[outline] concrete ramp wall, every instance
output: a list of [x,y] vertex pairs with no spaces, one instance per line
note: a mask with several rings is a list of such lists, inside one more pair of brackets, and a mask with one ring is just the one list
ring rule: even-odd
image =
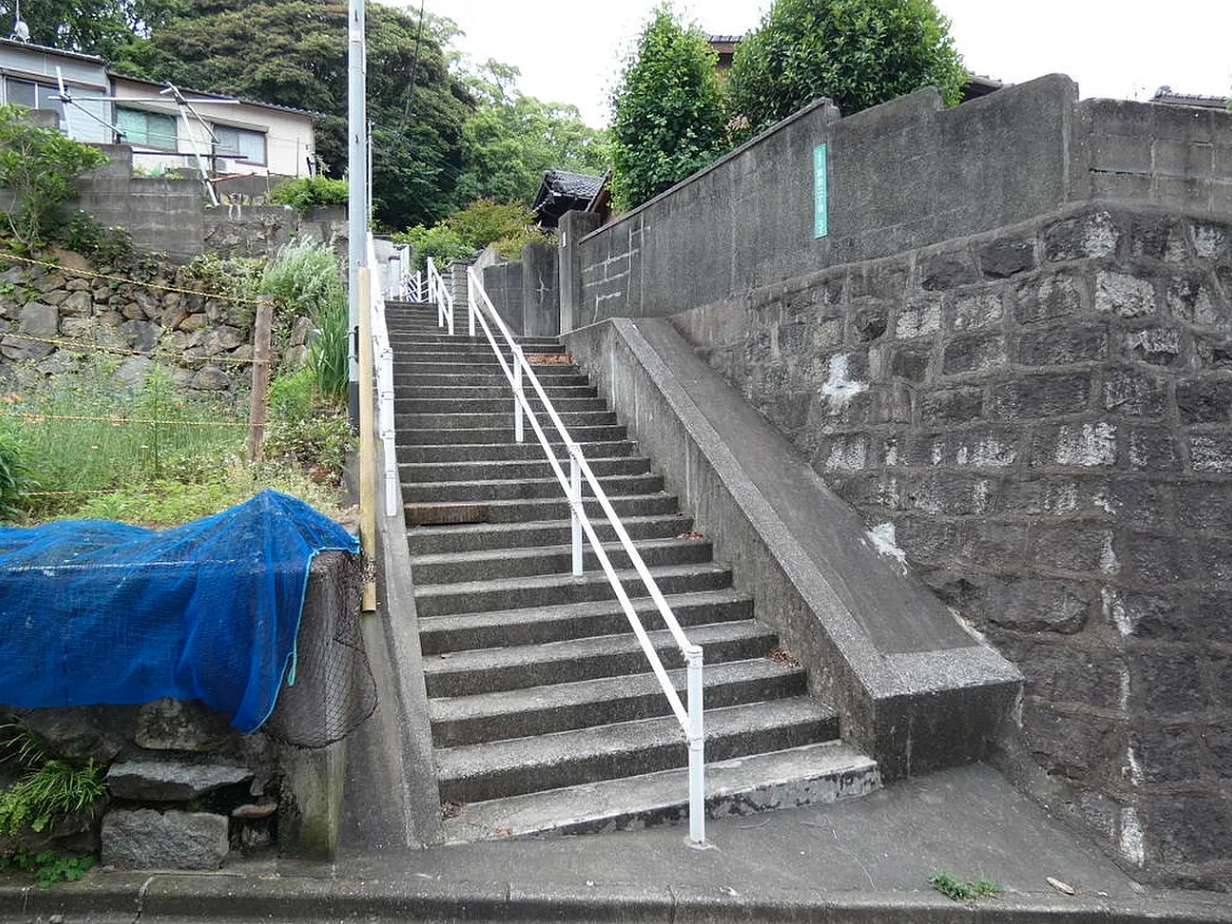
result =
[[720,557],[734,564],[736,586],[755,595],[758,617],[778,629],[788,649],[809,668],[814,691],[839,708],[845,737],[867,750],[878,761],[887,780],[983,758],[1014,703],[1022,680],[1016,669],[968,632],[902,562],[902,553],[868,532],[854,511],[830,492],[789,442],[699,359],[667,321],[617,319],[572,332],[564,337],[569,350],[609,399],[645,452],[660,464],[670,490],[677,492]]

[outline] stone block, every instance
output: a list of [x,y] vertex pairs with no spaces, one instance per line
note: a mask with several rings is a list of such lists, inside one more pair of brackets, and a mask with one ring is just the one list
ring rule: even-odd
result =
[[1201,733],[1190,724],[1168,724],[1147,720],[1130,737],[1135,761],[1134,782],[1157,783],[1177,783],[1197,780],[1204,775],[1205,750],[1203,746]]
[[982,291],[974,294],[955,296],[952,326],[955,331],[967,331],[991,326],[998,323],[1003,319],[1005,312],[1003,292],[998,291]]
[[939,296],[929,299],[916,300],[909,303],[899,311],[895,324],[895,337],[901,340],[913,339],[932,335],[941,329],[942,319],[942,304]]
[[1128,417],[1159,418],[1167,411],[1167,386],[1158,373],[1126,368],[1114,368],[1103,373],[1102,392],[1102,405],[1106,410]]
[[112,764],[107,773],[107,784],[113,796],[124,799],[164,802],[185,802],[214,791],[245,782],[253,777],[253,771],[247,767],[200,760],[163,759],[137,759],[118,761]]
[[1190,227],[1197,257],[1204,260],[1226,256],[1229,250],[1229,244],[1232,237],[1227,226],[1208,222],[1196,222]]
[[1160,588],[1194,578],[1196,563],[1188,555],[1176,537],[1171,535],[1137,532],[1126,532],[1118,544],[1118,553],[1124,579],[1137,584]]
[[151,809],[113,810],[104,817],[102,832],[102,864],[120,869],[168,869],[213,870],[220,867],[228,852],[228,820],[225,816],[205,813],[172,811],[160,813]]
[[1077,521],[1065,523],[1043,525],[1034,528],[1029,560],[1039,569],[1094,573],[1115,573],[1115,562],[1112,531],[1106,524]]
[[989,417],[1020,421],[1042,419],[1081,412],[1089,406],[1093,379],[1089,373],[1064,373],[1066,374],[1022,376],[992,387],[989,399]]
[[932,354],[931,348],[914,345],[896,345],[891,349],[890,360],[890,374],[895,377],[912,382],[921,383],[928,380]]
[[946,440],[946,458],[958,466],[971,466],[983,468],[1005,468],[1013,465],[1019,457],[1019,435],[1016,428],[998,425],[990,425],[968,429],[950,434]]
[[1087,649],[1067,644],[1050,644],[1034,639],[1023,639],[1017,644],[1007,643],[1008,652],[1026,679],[1025,693],[1056,703],[1065,703],[1101,709],[1117,708],[1120,702],[1123,665],[1113,653],[1103,648]]
[[1069,318],[1082,312],[1084,308],[1086,281],[1080,277],[1063,274],[1047,275],[1041,279],[1027,281],[1017,287],[1015,292],[1016,302],[1014,317],[1021,325],[1059,318]]
[[165,698],[143,705],[138,712],[135,735],[136,743],[143,748],[153,750],[172,750],[202,752],[214,752],[236,735],[226,716],[196,701],[188,702]]
[[1043,248],[1045,261],[1051,263],[1078,259],[1110,256],[1115,253],[1120,237],[1120,231],[1110,214],[1104,211],[1096,211],[1062,219],[1046,227],[1043,231]]
[[1078,328],[1063,328],[1023,333],[1019,338],[1017,346],[1018,362],[1030,366],[1058,366],[1104,360],[1108,353],[1108,331],[1102,327]]
[[1128,430],[1127,445],[1128,462],[1131,469],[1143,472],[1174,472],[1182,470],[1182,462],[1178,442],[1173,432],[1163,427],[1137,426]]
[[1139,477],[1116,477],[1109,481],[1108,503],[1113,514],[1127,522],[1164,529],[1171,523],[1173,511],[1173,485],[1167,481],[1161,482]]
[[1123,318],[1133,318],[1154,315],[1157,311],[1157,300],[1155,288],[1151,280],[1139,278],[1125,273],[1105,271],[1097,274],[1094,298],[1094,306],[1096,311],[1113,314]]
[[918,400],[918,406],[921,423],[928,425],[936,423],[966,423],[981,418],[983,411],[984,394],[983,389],[976,387],[959,387],[953,388],[930,390],[921,395]]
[[928,474],[916,479],[906,493],[906,500],[909,507],[933,514],[947,517],[981,515],[987,512],[990,505],[990,498],[993,488],[989,480],[985,478],[942,471]]
[[1190,457],[1194,473],[1213,474],[1232,474],[1232,434],[1195,434],[1190,437]]
[[1178,524],[1182,529],[1223,533],[1232,532],[1232,484],[1221,481],[1205,481],[1179,482],[1175,487],[1177,518]]
[[1168,286],[1165,295],[1165,301],[1170,315],[1174,318],[1201,327],[1219,327],[1226,324],[1231,314],[1226,303],[1212,287],[1197,279],[1174,279]]
[[1177,216],[1165,214],[1139,214],[1132,216],[1130,224],[1131,253],[1136,257],[1145,257],[1156,260],[1174,263],[1183,260],[1186,255],[1185,227]]
[[1007,350],[1004,336],[997,334],[972,334],[956,337],[945,345],[943,352],[942,371],[944,375],[954,375],[991,370],[1005,366],[1007,362]]
[[1107,478],[1103,475],[1056,475],[1041,477],[1019,477],[1009,480],[1001,489],[1002,513],[1018,517],[1067,517],[1077,514],[1107,514]]
[[1187,646],[1155,644],[1132,650],[1129,654],[1131,680],[1130,688],[1139,701],[1145,714],[1153,717],[1162,718],[1198,713],[1206,709],[1208,704],[1199,656]]
[[1215,793],[1178,793],[1148,797],[1147,823],[1154,854],[1163,863],[1197,863],[1224,860],[1232,854],[1232,811],[1226,798]]
[[1232,423],[1232,379],[1207,377],[1178,382],[1175,387],[1177,409],[1182,424]]
[[1024,239],[1012,239],[1000,238],[980,248],[978,252],[978,261],[981,270],[986,277],[994,279],[1005,278],[1035,268],[1037,264],[1036,251],[1036,241],[1033,237]]
[[1043,769],[1050,774],[1078,783],[1098,781],[1116,774],[1124,751],[1124,731],[1112,720],[1087,712],[1075,714],[1054,709],[1045,703],[1030,698],[1024,703],[1022,736],[1025,745]]
[[1117,462],[1117,426],[1107,421],[1087,422],[1038,427],[1033,434],[1031,449],[1031,465],[1036,467],[1059,466],[1079,468],[1091,468],[1111,466]]
[[1158,366],[1172,366],[1179,365],[1183,355],[1183,341],[1181,333],[1173,327],[1152,327],[1140,330],[1126,332],[1123,337],[1122,350],[1126,358],[1138,360]]
[[1170,642],[1196,641],[1201,635],[1197,620],[1184,595],[1165,596],[1149,593],[1122,591],[1117,596],[1116,603],[1122,623],[1135,637]]
[[932,292],[948,292],[957,287],[967,285],[979,281],[980,277],[975,267],[969,259],[947,254],[933,257],[923,260],[919,268],[921,289]]

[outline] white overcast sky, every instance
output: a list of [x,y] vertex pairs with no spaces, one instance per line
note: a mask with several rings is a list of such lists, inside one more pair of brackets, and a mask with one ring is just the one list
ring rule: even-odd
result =
[[[934,0],[951,24],[951,33],[969,71],[1015,83],[1053,72],[1067,73],[1078,82],[1081,95],[1148,100],[1162,84],[1179,93],[1217,96],[1232,95],[1232,0]],[[427,10],[454,20],[466,34],[454,46],[479,63],[491,58],[519,67],[522,75],[517,86],[523,93],[543,100],[575,104],[590,125],[608,124],[608,98],[625,55],[657,0],[425,0]],[[708,33],[741,34],[755,27],[770,0],[678,0],[676,7]],[[393,5],[419,7],[419,0],[386,0]]]

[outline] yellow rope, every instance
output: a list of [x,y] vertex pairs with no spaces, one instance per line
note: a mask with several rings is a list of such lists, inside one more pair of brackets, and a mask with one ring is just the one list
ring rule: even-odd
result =
[[117,427],[127,424],[153,424],[179,426],[221,427],[250,427],[248,422],[214,420],[169,420],[153,418],[134,417],[73,415],[46,414],[37,412],[11,413],[0,413],[0,419],[17,419],[27,423],[38,424],[49,420],[64,421],[82,421],[105,422]]
[[65,266],[54,262],[38,260],[9,253],[0,252],[0,259],[74,273],[80,276],[129,284],[164,291],[250,304],[258,304],[260,300],[184,288],[142,281]]
[[[80,341],[38,337],[34,335],[4,332],[0,334],[0,338],[21,340],[51,345],[59,348],[84,352],[96,351],[129,356],[143,356],[153,358],[173,357],[177,354],[166,351],[157,351],[147,352],[121,347],[116,347],[99,344],[90,344]],[[216,356],[186,357],[190,361],[200,360],[209,364],[223,363],[246,364],[270,364],[269,359],[241,358]]]

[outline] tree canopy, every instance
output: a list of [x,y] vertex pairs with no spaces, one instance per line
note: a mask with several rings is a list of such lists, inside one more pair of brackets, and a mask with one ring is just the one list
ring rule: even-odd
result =
[[846,116],[928,85],[937,85],[947,105],[959,103],[968,75],[948,34],[948,23],[930,0],[775,0],[758,28],[746,36],[737,49],[729,78],[732,108],[752,132],[763,129],[821,97],[829,97]]
[[[180,0],[24,0],[21,6],[21,18],[29,27],[31,41],[37,44],[101,56],[110,60],[136,36],[146,35],[169,16]],[[12,0],[0,0],[0,27],[7,36],[15,16],[17,4]]]
[[669,4],[658,7],[642,32],[612,98],[613,122],[613,194],[620,204],[631,208],[649,199],[707,164],[727,147],[727,120],[715,67],[716,55],[699,28],[681,25]]

